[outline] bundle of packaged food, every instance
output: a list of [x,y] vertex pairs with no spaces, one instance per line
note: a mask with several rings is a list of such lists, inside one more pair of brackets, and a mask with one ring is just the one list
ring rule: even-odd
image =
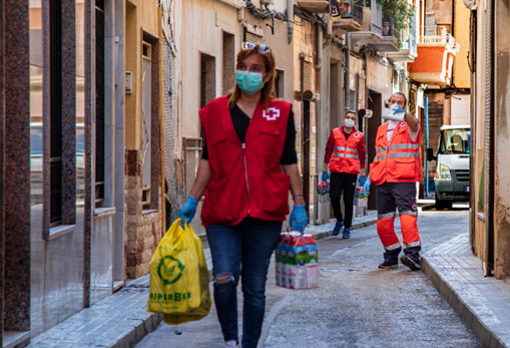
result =
[[323,182],[322,182],[317,185],[317,189],[318,199],[319,203],[326,203],[330,201],[330,194],[329,196],[330,190],[330,183],[329,181],[325,181]]
[[355,188],[355,206],[359,208],[364,208],[368,206],[368,196],[364,190],[362,186],[359,186]]
[[318,287],[318,278],[319,274],[318,261],[318,247],[313,235],[296,232],[281,233],[280,242],[276,250],[276,282],[277,286],[293,289],[310,289]]

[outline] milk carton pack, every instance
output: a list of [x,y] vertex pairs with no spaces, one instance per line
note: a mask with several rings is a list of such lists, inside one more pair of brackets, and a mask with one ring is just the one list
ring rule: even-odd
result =
[[289,233],[282,233],[276,253],[276,280],[277,286],[293,289],[309,289],[318,287],[318,250],[316,242],[312,235],[307,235],[299,233],[291,232]]
[[318,200],[321,203],[326,203],[330,201],[330,184],[329,179],[328,181],[322,182],[318,184],[316,189]]
[[359,186],[355,188],[355,206],[359,208],[364,208],[368,206],[368,196],[365,192],[363,188],[364,187]]

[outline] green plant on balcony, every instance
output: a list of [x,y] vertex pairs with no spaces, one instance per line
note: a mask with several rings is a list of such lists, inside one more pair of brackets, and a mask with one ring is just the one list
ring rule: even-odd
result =
[[398,47],[401,48],[402,44],[400,34],[401,30],[409,27],[409,24],[413,19],[415,15],[415,7],[409,4],[407,0],[376,0],[377,4],[383,7],[383,18],[390,18],[395,30],[394,34],[398,41]]

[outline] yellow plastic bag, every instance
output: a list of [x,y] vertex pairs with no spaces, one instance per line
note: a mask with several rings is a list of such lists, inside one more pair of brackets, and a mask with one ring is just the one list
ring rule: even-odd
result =
[[209,314],[212,302],[209,286],[209,275],[201,241],[190,224],[186,224],[184,230],[181,226],[181,219],[177,219],[172,225],[160,242],[151,260],[150,267],[150,293],[147,306],[149,312],[164,313],[165,323],[173,325],[201,319]]

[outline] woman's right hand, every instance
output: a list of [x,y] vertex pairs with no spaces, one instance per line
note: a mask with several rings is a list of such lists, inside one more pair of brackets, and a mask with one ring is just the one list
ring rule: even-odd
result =
[[183,206],[180,211],[181,225],[182,229],[184,226],[185,222],[188,223],[193,219],[196,212],[197,207],[198,203],[190,194],[185,204]]

